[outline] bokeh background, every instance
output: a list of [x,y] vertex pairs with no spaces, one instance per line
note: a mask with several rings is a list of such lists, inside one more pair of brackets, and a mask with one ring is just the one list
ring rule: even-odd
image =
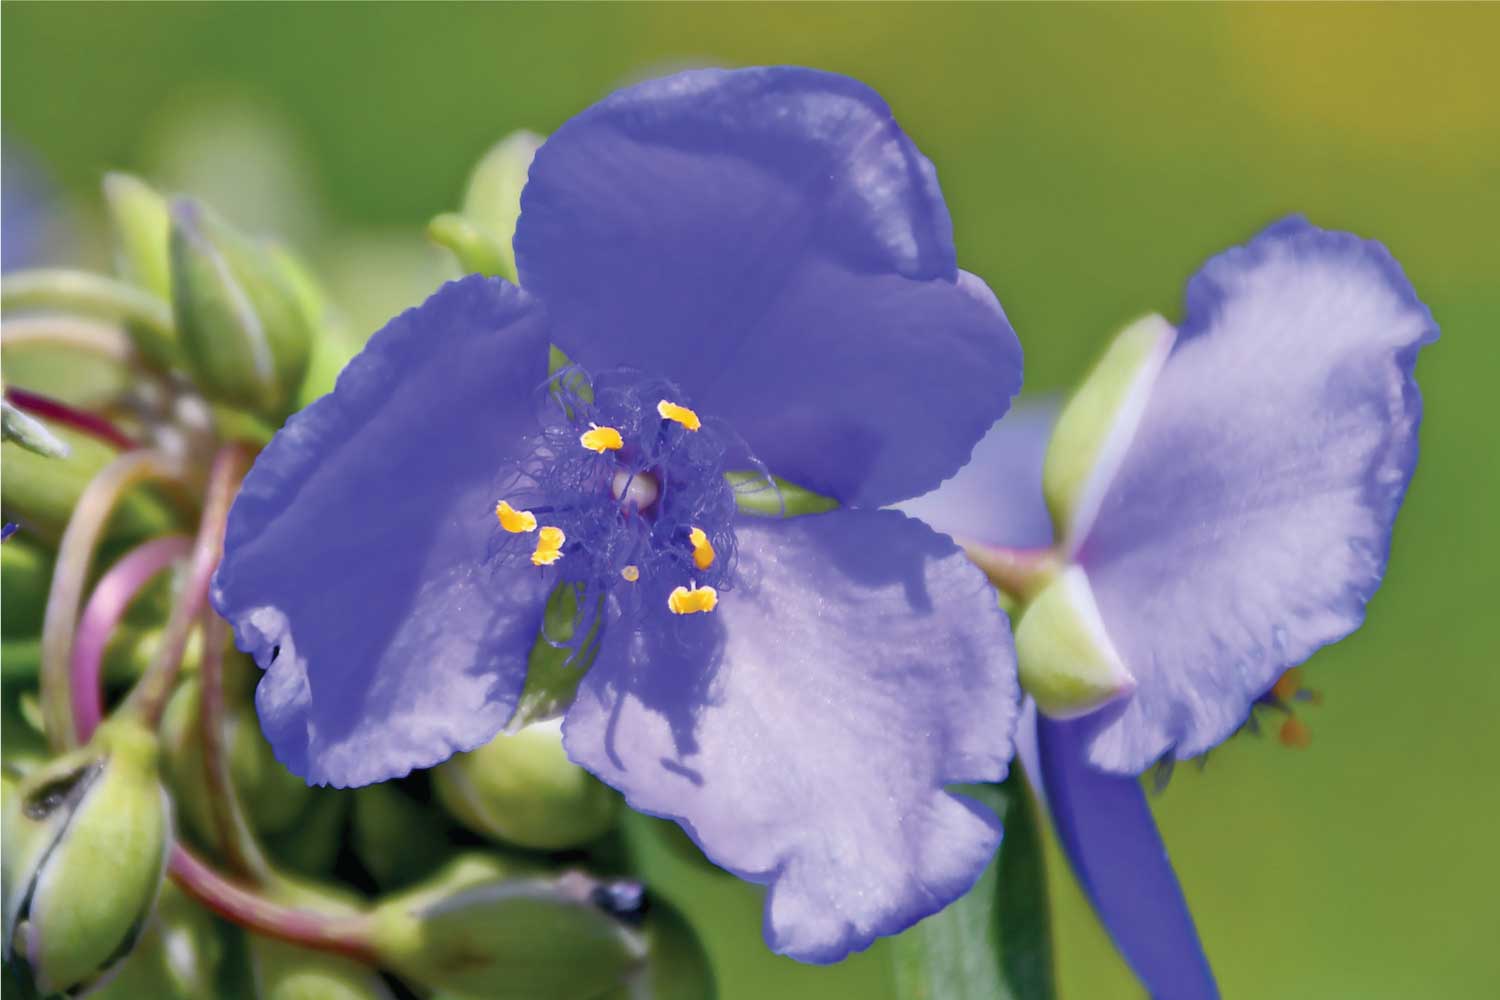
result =
[[[1029,391],[1066,388],[1120,324],[1148,310],[1177,315],[1184,281],[1206,257],[1291,211],[1386,242],[1438,319],[1444,338],[1424,354],[1417,374],[1428,405],[1418,474],[1397,527],[1389,574],[1361,633],[1312,659],[1306,678],[1325,698],[1305,713],[1314,741],[1304,752],[1242,735],[1202,768],[1181,767],[1155,808],[1227,997],[1482,997],[1499,984],[1500,662],[1493,603],[1500,594],[1500,437],[1495,409],[1500,361],[1500,6],[902,6],[46,5],[9,2],[4,6],[0,101],[6,178],[43,182],[52,202],[40,254],[55,262],[106,264],[97,191],[103,170],[122,167],[207,198],[244,226],[283,235],[313,259],[359,327],[371,329],[445,278],[446,258],[423,242],[425,220],[457,205],[467,170],[489,144],[516,127],[548,131],[622,82],[692,64],[798,63],[848,73],[878,88],[937,167],[955,219],[960,262],[993,285],[1024,340]],[[705,931],[726,999],[891,996],[881,947],[827,970],[772,957],[759,942],[759,892],[664,857],[664,888]],[[1131,996],[1136,991],[1053,850],[1050,856],[1061,989],[1068,998]]]

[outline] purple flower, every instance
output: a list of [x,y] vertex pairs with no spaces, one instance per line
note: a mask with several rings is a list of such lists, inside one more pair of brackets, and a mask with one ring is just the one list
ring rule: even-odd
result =
[[[564,722],[567,752],[643,811],[677,820],[716,863],[769,889],[765,932],[773,949],[807,961],[832,962],[943,907],[976,880],[1001,836],[995,816],[944,787],[1003,776],[1019,697],[1008,625],[987,582],[949,539],[882,505],[929,490],[958,469],[1020,384],[1020,347],[992,293],[956,266],[949,219],[933,171],[874,93],[851,79],[799,69],[689,72],[621,91],[564,125],[535,156],[514,241],[523,291],[499,281],[467,277],[392,321],[344,371],[334,392],[294,417],[260,456],[231,514],[213,601],[266,671],[256,696],[263,725],[281,760],[312,782],[353,786],[401,775],[489,741],[511,717],[548,594],[561,583],[582,589],[582,608],[602,607],[602,643]],[[726,473],[760,468],[843,504],[829,513],[783,519],[742,514]],[[583,370],[548,374],[548,344],[556,344]]]
[[[1384,247],[1293,218],[1212,259],[1188,285],[1184,322],[1174,331],[1162,321],[1130,392],[1119,407],[1074,505],[1052,503],[1060,563],[1080,570],[1110,653],[1128,674],[1127,694],[1094,711],[1067,720],[1041,716],[1036,724],[1041,780],[1060,838],[1095,907],[1128,960],[1155,997],[1215,996],[1213,979],[1136,777],[1152,764],[1201,754],[1233,734],[1285,671],[1357,628],[1385,570],[1393,522],[1415,466],[1422,403],[1412,375],[1418,351],[1438,335],[1430,314]],[[1043,444],[1056,411],[1021,408],[976,449],[974,463],[935,494],[910,504],[942,529],[994,546],[1043,546]],[[1020,641],[1023,679],[1027,676],[1027,645]]]

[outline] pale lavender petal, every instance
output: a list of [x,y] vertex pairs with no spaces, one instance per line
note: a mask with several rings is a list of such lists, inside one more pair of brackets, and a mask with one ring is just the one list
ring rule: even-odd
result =
[[1018,697],[1010,632],[988,583],[947,538],[894,511],[841,511],[785,521],[744,521],[740,527],[739,586],[722,594],[716,612],[608,637],[564,724],[566,745],[572,758],[624,792],[633,808],[678,820],[710,858],[741,877],[770,887],[764,928],[771,948],[805,961],[833,962],[936,911],[968,889],[986,866],[1000,837],[998,820],[979,804],[944,791],[949,784],[1000,780],[1007,770]]

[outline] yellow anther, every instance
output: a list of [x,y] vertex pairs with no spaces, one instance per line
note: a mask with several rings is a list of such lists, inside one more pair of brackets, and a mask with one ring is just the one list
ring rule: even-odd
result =
[[538,523],[533,513],[525,510],[516,510],[507,502],[502,500],[496,505],[495,512],[500,524],[505,531],[512,533],[521,533],[535,531]]
[[673,614],[683,615],[713,611],[718,602],[716,589],[708,586],[691,589],[679,585],[669,594],[668,607]]
[[701,427],[701,420],[693,409],[662,399],[657,406],[657,411],[662,419],[677,422],[690,431],[697,432]]
[[587,449],[602,454],[606,451],[617,451],[623,448],[623,440],[618,430],[611,427],[591,424],[591,429],[582,433],[579,438],[581,446]]
[[628,582],[633,583],[638,581],[640,576],[639,568],[633,563],[622,568],[621,573],[622,578]]
[[692,546],[693,561],[698,570],[705,571],[712,565],[715,559],[715,550],[707,535],[701,528],[693,527],[690,532],[690,542]]
[[544,566],[553,564],[562,557],[562,547],[566,540],[565,534],[561,529],[554,526],[545,526],[540,529],[536,547],[531,557],[534,566]]

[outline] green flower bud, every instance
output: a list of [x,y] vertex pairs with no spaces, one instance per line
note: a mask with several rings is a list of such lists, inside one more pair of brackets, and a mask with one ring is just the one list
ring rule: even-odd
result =
[[223,940],[211,914],[191,901],[170,883],[165,883],[156,911],[133,951],[106,985],[89,996],[94,1000],[196,1000],[214,995],[219,966],[224,956]]
[[153,734],[133,718],[123,717],[102,726],[89,746],[59,758],[25,778],[8,803],[3,825],[4,911],[4,950],[7,961],[22,963],[40,993],[74,992],[93,984],[131,950],[151,913],[162,879],[170,837],[170,804],[158,778],[158,750]]
[[267,839],[267,848],[280,865],[302,874],[317,875],[331,868],[343,844],[345,826],[352,798],[346,791],[323,788],[304,788],[305,805],[289,829]]
[[[227,708],[222,738],[230,769],[230,778],[249,819],[257,831],[272,834],[292,829],[312,796],[311,789],[276,760],[250,705],[240,704]],[[205,842],[212,843],[216,837],[208,794],[207,776],[201,750],[200,687],[197,677],[185,679],[175,691],[163,716],[161,730],[164,775],[174,793],[180,823]]]
[[648,949],[635,924],[640,915],[641,893],[635,882],[601,882],[576,871],[553,878],[531,877],[474,881],[472,873],[450,867],[429,883],[388,900],[374,910],[374,946],[381,963],[404,978],[454,1000],[591,1000],[627,981],[642,965]]
[[653,896],[649,901],[640,934],[647,948],[647,961],[630,976],[628,982],[601,996],[598,1000],[713,1000],[717,993],[712,967],[705,950],[696,933],[680,912],[659,897]]
[[395,1000],[395,995],[374,969],[364,964],[336,955],[300,947],[252,934],[249,939],[250,962],[257,1000]]
[[191,200],[177,199],[172,203],[171,266],[174,316],[186,361],[200,389],[211,399],[243,408],[277,424],[290,412],[307,368],[312,331],[300,296],[272,255]]
[[449,852],[451,826],[442,812],[417,803],[388,782],[354,789],[352,847],[359,860],[381,886],[389,888],[406,884],[430,874],[440,865]]
[[1162,317],[1153,314],[1136,321],[1119,334],[1063,408],[1052,434],[1044,462],[1043,491],[1053,519],[1056,538],[1061,539],[1068,554],[1083,539],[1137,427],[1155,381],[1175,339],[1175,329]]
[[[19,534],[0,544],[0,592],[5,596],[0,605],[0,633],[7,637],[40,635],[53,566],[53,554]],[[11,677],[8,668],[5,676]]]
[[103,185],[106,207],[117,241],[117,271],[120,276],[165,301],[171,301],[171,268],[169,254],[171,222],[166,198],[143,180],[126,173],[112,172],[105,175]]
[[45,424],[22,411],[7,400],[0,400],[0,440],[16,442],[20,446],[40,456],[51,458],[65,458],[69,453],[68,445],[56,437]]
[[599,837],[614,827],[620,812],[618,795],[569,760],[562,745],[560,720],[530,725],[513,734],[503,733],[480,749],[455,756],[431,771],[434,790],[440,802],[456,819],[475,832],[529,848],[555,850],[576,847]]
[[1053,718],[1070,718],[1083,715],[1134,691],[1135,681],[1114,648],[1104,628],[1086,575],[1080,567],[1071,566],[1049,582],[1025,609],[1014,633],[1021,686],[1035,699],[1038,709]]
[[[21,521],[40,541],[56,545],[87,483],[118,454],[109,446],[92,437],[65,427],[52,427],[54,434],[68,446],[69,457],[58,459],[42,457],[9,440],[0,445],[0,500],[10,520]],[[116,508],[106,533],[109,541],[130,542],[170,531],[177,521],[174,511],[148,486],[131,490]]]
[[460,213],[439,215],[429,225],[429,236],[436,242],[452,251],[466,273],[480,273],[517,281],[517,271],[512,243],[520,208],[520,197],[533,158],[544,138],[525,130],[512,133],[489,150],[471,173]]

